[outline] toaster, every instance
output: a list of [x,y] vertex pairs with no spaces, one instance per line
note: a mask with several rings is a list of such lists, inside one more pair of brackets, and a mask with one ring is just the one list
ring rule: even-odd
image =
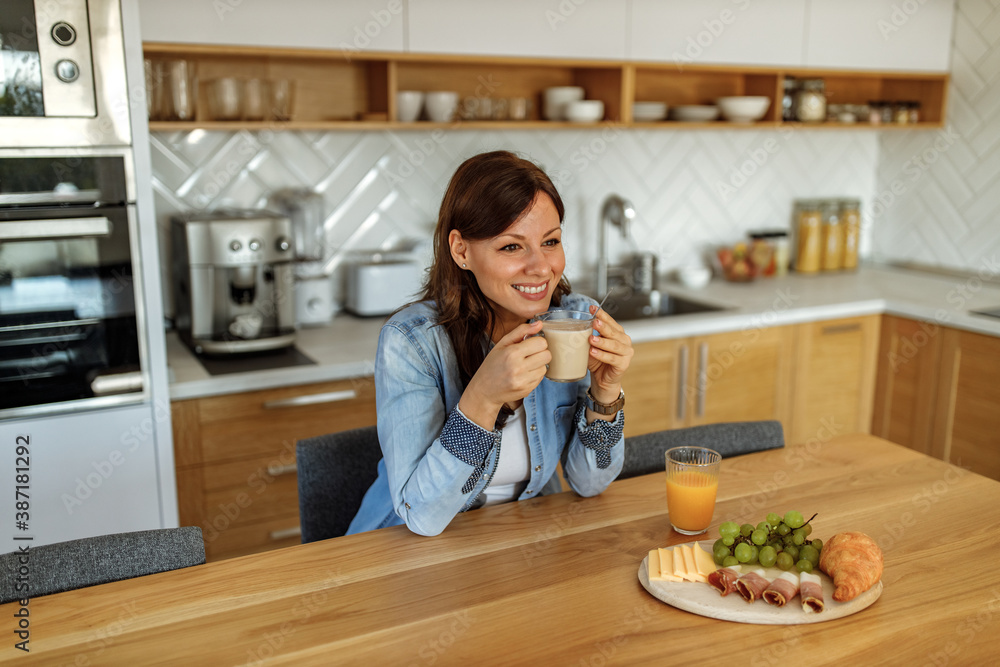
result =
[[371,316],[388,315],[407,303],[415,299],[421,288],[421,266],[415,261],[367,261],[348,264],[345,268],[345,310],[359,316]]

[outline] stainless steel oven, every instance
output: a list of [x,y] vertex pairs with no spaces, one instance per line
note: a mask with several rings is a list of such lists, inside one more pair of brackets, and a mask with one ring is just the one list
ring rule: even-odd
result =
[[3,146],[125,146],[130,144],[129,103],[125,73],[121,12],[118,0],[1,0],[0,5],[0,134]]
[[142,401],[146,398],[144,338],[141,334],[141,301],[134,256],[138,258],[134,199],[130,194],[131,152],[97,151],[85,153],[41,155],[35,150],[14,154],[0,150],[0,417],[50,413]]

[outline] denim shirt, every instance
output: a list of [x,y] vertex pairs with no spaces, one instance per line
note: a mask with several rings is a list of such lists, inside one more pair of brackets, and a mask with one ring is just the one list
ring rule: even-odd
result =
[[[436,311],[432,303],[422,302],[409,306],[392,317],[381,329],[375,364],[377,427],[383,458],[378,465],[378,477],[365,495],[360,508],[348,530],[349,534],[405,523],[411,531],[423,535],[438,535],[457,514],[477,507],[496,467],[502,443],[501,430],[486,430],[468,419],[457,407],[464,390],[453,348],[444,328],[435,324]],[[562,461],[564,476],[573,490],[584,497],[600,494],[617,476],[624,462],[623,430],[625,414],[620,410],[612,421],[597,420],[587,425],[583,398],[590,384],[589,375],[578,382],[562,383],[544,379],[524,400],[530,458],[530,479],[519,500],[562,490],[555,467]],[[594,301],[582,295],[564,295],[560,308],[586,310]]]

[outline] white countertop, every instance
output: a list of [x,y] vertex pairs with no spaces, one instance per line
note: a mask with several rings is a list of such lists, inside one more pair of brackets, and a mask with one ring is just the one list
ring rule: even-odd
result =
[[[1000,337],[1000,319],[968,314],[970,310],[1000,308],[1000,285],[983,283],[979,278],[948,277],[911,270],[869,266],[852,273],[806,275],[794,274],[775,279],[763,279],[750,283],[729,283],[717,278],[702,290],[689,290],[674,282],[661,285],[662,290],[693,300],[721,306],[727,310],[625,322],[626,330],[635,342],[669,339],[870,314],[887,313]],[[171,398],[175,400],[351,378],[372,374],[379,329],[384,318],[357,318],[341,314],[328,326],[300,329],[296,343],[299,350],[315,361],[317,365],[211,376],[174,332],[166,335]]]

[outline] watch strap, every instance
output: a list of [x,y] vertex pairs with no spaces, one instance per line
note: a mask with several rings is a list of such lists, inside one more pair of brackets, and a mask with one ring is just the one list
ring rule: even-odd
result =
[[625,403],[624,390],[620,390],[619,397],[611,403],[602,403],[595,400],[588,388],[585,399],[586,407],[593,412],[603,415],[611,415],[615,414],[622,409]]

